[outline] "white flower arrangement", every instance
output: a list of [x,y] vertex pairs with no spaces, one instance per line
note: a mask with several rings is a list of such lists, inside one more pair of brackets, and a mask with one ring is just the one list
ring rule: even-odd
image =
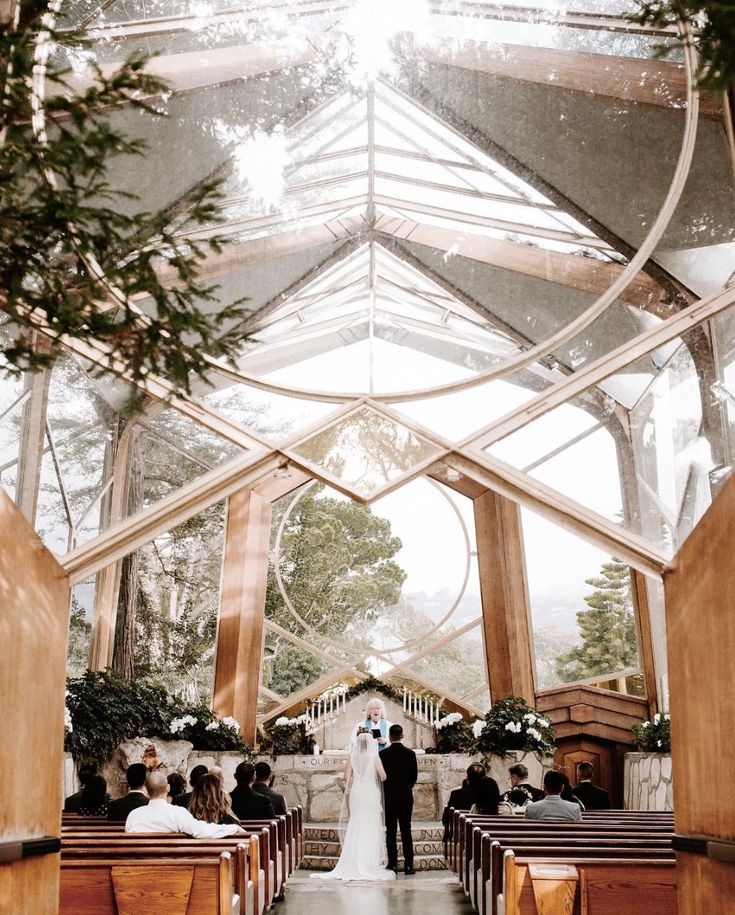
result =
[[475,739],[478,740],[484,728],[486,722],[482,719],[475,719],[472,726],[472,732]]
[[435,725],[435,729],[438,731],[455,724],[462,720],[464,716],[458,712],[450,713],[445,717],[438,720]]
[[240,731],[240,726],[238,722],[231,716],[227,716],[221,720],[221,724],[231,728],[238,732]]
[[176,734],[181,732],[188,726],[192,726],[197,724],[198,719],[190,715],[186,715],[181,718],[173,719],[170,726],[170,734]]
[[526,728],[526,733],[531,737],[536,740],[541,740],[542,736],[540,732],[536,729],[532,727]]
[[[284,715],[275,720],[275,726],[280,727],[297,727],[303,724],[304,725],[308,724],[309,716],[305,713],[293,718],[290,718]],[[237,725],[237,726],[239,730],[239,725]]]
[[205,731],[211,731],[218,730],[220,726],[220,721],[214,720],[205,726]]
[[671,752],[670,715],[666,713],[656,713],[651,720],[647,720],[633,727],[633,731],[637,748],[645,752]]
[[514,733],[520,733],[522,729],[522,726],[520,722],[508,722],[505,726],[505,730]]

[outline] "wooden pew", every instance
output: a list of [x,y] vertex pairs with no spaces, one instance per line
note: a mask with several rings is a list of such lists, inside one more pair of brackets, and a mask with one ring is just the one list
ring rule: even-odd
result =
[[[472,836],[476,828],[489,831],[499,829],[505,832],[516,830],[527,830],[532,823],[550,823],[554,821],[529,821],[521,817],[486,817],[460,813],[458,820],[457,832],[454,838],[453,867],[466,892],[469,893],[472,849]],[[616,817],[603,820],[598,819],[590,820],[584,819],[580,822],[566,821],[555,821],[557,826],[573,829],[586,830],[603,834],[620,830],[629,830],[633,832],[647,832],[668,835],[673,834],[673,823],[655,822],[622,821]]]
[[676,873],[674,860],[600,858],[536,859],[518,857],[508,850],[504,859],[504,894],[499,907],[503,915],[542,915],[574,911],[591,915],[677,915]]
[[240,900],[235,892],[231,856],[229,852],[223,851],[216,855],[188,858],[148,857],[115,858],[87,857],[79,860],[61,859],[59,915],[186,915],[237,915],[240,910]]
[[[271,877],[274,868],[268,866],[270,850],[270,835],[266,828],[255,833],[241,834],[222,838],[198,839],[182,834],[125,833],[121,828],[111,830],[101,830],[85,832],[70,832],[64,828],[62,832],[62,858],[67,855],[84,856],[94,856],[100,848],[112,848],[111,855],[124,856],[129,852],[141,855],[148,848],[153,853],[170,850],[172,855],[194,848],[214,853],[224,850],[233,851],[243,843],[248,849],[247,859],[241,864],[236,861],[236,880],[242,885],[252,882],[253,886],[254,912],[259,914],[272,906],[275,892]],[[249,850],[257,844],[257,854]],[[257,869],[253,869],[253,861],[257,862]]]
[[482,915],[498,915],[497,899],[503,893],[504,877],[504,854],[510,850],[518,856],[530,859],[542,858],[567,859],[580,857],[588,859],[608,858],[640,860],[644,859],[667,860],[675,861],[675,854],[670,844],[649,844],[645,840],[609,840],[603,845],[604,840],[569,840],[565,838],[519,840],[514,838],[507,840],[491,840],[487,849],[478,876],[476,908]]
[[239,915],[260,915],[264,910],[264,896],[260,878],[259,843],[257,837],[252,837],[248,843],[239,841],[237,845],[232,844],[224,848],[210,841],[201,843],[185,839],[169,839],[162,844],[148,839],[142,842],[109,842],[92,849],[72,843],[63,845],[61,855],[62,861],[87,861],[93,859],[114,859],[120,863],[140,858],[188,860],[202,858],[218,857],[225,850],[232,856],[235,893],[239,898]]

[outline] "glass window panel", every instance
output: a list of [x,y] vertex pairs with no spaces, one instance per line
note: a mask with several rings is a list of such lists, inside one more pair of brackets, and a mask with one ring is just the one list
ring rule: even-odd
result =
[[630,570],[603,552],[526,509],[521,509],[536,669],[537,688],[544,689],[570,682],[614,679],[615,674],[639,668],[637,630],[630,587]]
[[406,670],[409,676],[413,673],[436,690],[441,695],[448,693],[458,698],[487,683],[487,669],[481,628],[478,626],[411,664]]
[[430,442],[386,416],[369,407],[362,407],[326,429],[294,447],[293,452],[312,465],[328,472],[363,494],[369,495],[424,461],[439,453],[439,449]]
[[89,657],[95,593],[95,578],[93,577],[73,587],[71,595],[67,658],[67,677],[81,677],[89,666]]
[[139,585],[136,604],[134,665],[136,676],[153,676],[177,694],[184,695],[191,701],[209,702],[212,693],[221,572],[224,542],[225,506],[221,501],[137,550]]
[[332,666],[328,662],[289,640],[283,636],[268,630],[265,636],[261,685],[285,698],[298,693],[319,680],[331,670],[336,670],[336,664]]

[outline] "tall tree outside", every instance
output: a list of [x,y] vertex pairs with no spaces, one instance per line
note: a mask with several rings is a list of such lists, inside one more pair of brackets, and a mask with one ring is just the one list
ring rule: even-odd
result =
[[584,599],[589,609],[578,611],[577,616],[582,642],[556,658],[557,675],[564,682],[572,682],[600,675],[610,675],[638,664],[637,637],[629,568],[618,560],[612,559],[602,565],[600,575],[585,582],[596,589]]

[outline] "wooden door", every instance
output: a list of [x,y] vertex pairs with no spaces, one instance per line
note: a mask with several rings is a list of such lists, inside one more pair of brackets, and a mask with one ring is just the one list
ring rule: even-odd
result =
[[5,493],[0,488],[0,697],[2,701],[3,738],[0,742],[0,772],[2,776],[2,801],[0,805],[0,912],[16,915],[54,914],[58,909],[59,855],[53,852],[60,834],[64,704],[69,596],[69,584],[64,572]]
[[593,782],[609,792],[613,807],[622,807],[622,797],[623,793],[621,775],[622,771],[618,764],[618,755],[615,744],[585,736],[558,739],[555,757],[555,765],[568,776],[572,785],[576,784],[577,775],[576,768],[577,764],[583,761],[590,761],[594,767]]
[[674,809],[677,845],[678,911],[687,915],[728,915],[735,912],[735,784],[731,767],[735,752],[735,677],[733,671],[735,655],[735,477],[731,477],[677,554],[665,576],[665,589],[672,738]]

